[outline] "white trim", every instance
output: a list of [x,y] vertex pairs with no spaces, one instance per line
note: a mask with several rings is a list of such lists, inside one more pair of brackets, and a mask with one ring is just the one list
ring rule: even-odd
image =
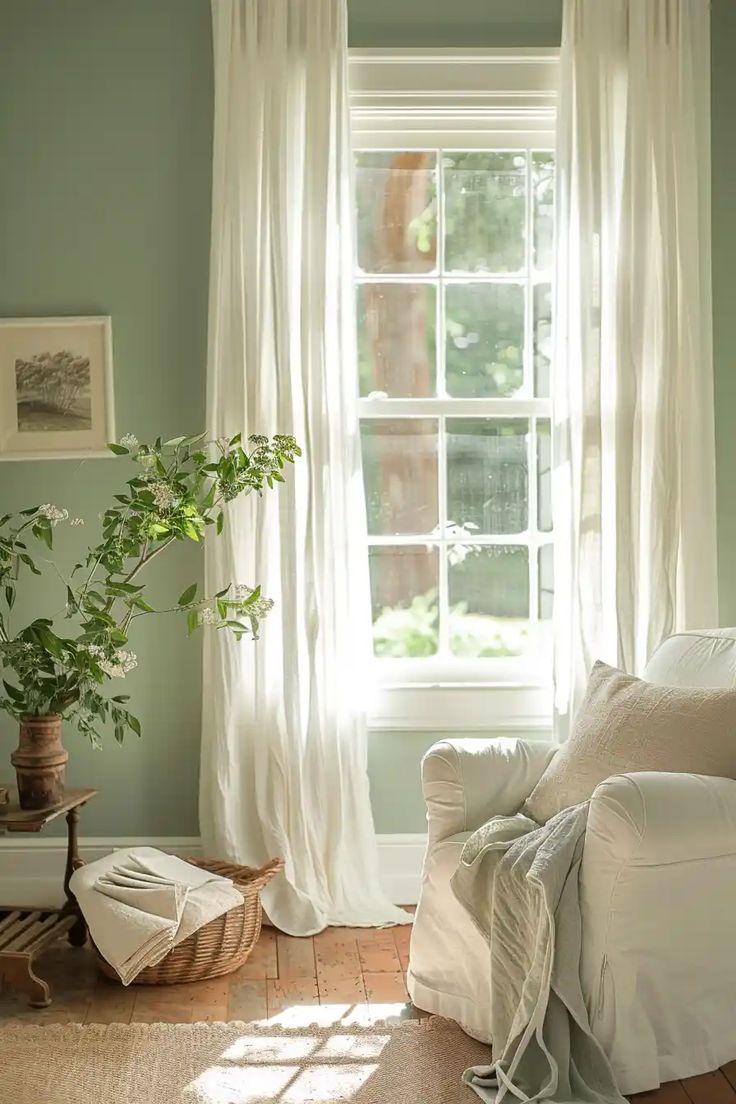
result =
[[[63,901],[62,884],[67,840],[63,837],[21,836],[17,834],[0,837],[0,905],[55,906]],[[382,882],[395,904],[415,904],[418,899],[426,837],[421,833],[378,835],[379,865]],[[91,862],[120,847],[153,846],[184,856],[198,856],[203,852],[199,837],[89,837],[80,841],[80,855],[85,862]]]
[[506,685],[495,683],[461,685],[448,683],[437,684],[393,685],[385,684],[376,690],[376,699],[369,714],[369,726],[371,730],[439,732],[486,732],[490,735],[502,732],[522,732],[539,739],[549,738],[552,730],[552,690],[550,686]]
[[[355,148],[372,149],[450,149],[456,148],[545,149],[554,146],[558,49],[466,49],[379,49],[350,51],[351,116]],[[548,736],[551,724],[552,688],[538,685],[552,667],[539,639],[524,657],[463,662],[454,659],[377,661],[370,675],[375,687],[368,707],[369,727],[378,730],[523,732]],[[516,397],[496,399],[393,399],[377,395],[359,400],[360,419],[395,417],[493,416],[529,418],[529,456],[535,456],[536,418],[551,418],[551,400],[531,395],[531,315],[528,302],[525,311],[525,385]],[[536,532],[536,472],[529,465],[531,532],[472,539],[480,545],[522,544],[529,549],[530,624],[537,633],[536,582],[538,548],[551,539],[551,534]],[[446,274],[440,255],[437,271],[421,274],[359,273],[359,283],[464,283],[470,274]],[[512,274],[472,274],[472,280],[529,286],[541,276],[532,269],[529,241],[523,271]],[[440,549],[457,536],[436,534],[370,537],[369,545],[426,544]],[[444,534],[443,435],[439,434],[439,532]],[[440,554],[439,603],[446,608],[447,582]],[[438,163],[438,197],[442,202],[442,162]],[[440,325],[436,336],[441,351],[445,347]],[[442,351],[437,366],[441,377],[444,362]]]
[[353,132],[356,145],[400,142],[402,148],[422,147],[425,134],[431,137],[433,145],[472,147],[475,142],[486,143],[491,133],[511,148],[532,144],[544,146],[554,135],[558,55],[557,49],[350,50],[350,76]]

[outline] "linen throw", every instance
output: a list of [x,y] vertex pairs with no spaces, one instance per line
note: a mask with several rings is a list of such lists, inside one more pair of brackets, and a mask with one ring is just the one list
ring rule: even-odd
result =
[[467,1069],[464,1079],[485,1104],[545,1102],[549,1104],[625,1104],[607,1057],[592,1032],[580,983],[581,921],[578,882],[588,812],[587,801],[559,814],[543,827],[523,815],[495,817],[471,835],[464,848],[451,886],[488,943],[491,986],[490,1034],[493,1040],[493,1063]]

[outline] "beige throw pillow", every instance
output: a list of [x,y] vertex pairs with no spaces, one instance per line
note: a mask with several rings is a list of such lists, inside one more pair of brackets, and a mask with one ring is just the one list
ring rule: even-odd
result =
[[523,811],[541,824],[563,809],[589,799],[598,784],[612,775],[640,771],[662,771],[736,778],[736,689],[673,688],[656,685],[626,674],[598,661],[592,669],[585,698],[576,717],[571,736],[552,760],[524,805]]

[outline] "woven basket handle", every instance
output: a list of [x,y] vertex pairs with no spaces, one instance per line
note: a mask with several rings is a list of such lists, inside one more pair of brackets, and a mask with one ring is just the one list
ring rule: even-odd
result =
[[274,876],[284,869],[285,864],[283,859],[279,858],[272,859],[260,868],[254,868],[246,865],[206,859],[194,858],[187,860],[195,865],[232,880],[235,885],[240,886],[249,890],[259,889],[266,885]]

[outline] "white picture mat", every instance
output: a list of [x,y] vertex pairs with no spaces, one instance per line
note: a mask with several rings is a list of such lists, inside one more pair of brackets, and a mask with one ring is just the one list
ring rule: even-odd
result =
[[[111,455],[105,444],[115,439],[111,320],[109,316],[85,317],[24,318],[0,319],[0,459],[56,459]],[[90,360],[90,390],[92,425],[90,429],[33,432],[19,430],[17,420],[16,359],[30,360],[35,354],[57,351],[67,349]]]

